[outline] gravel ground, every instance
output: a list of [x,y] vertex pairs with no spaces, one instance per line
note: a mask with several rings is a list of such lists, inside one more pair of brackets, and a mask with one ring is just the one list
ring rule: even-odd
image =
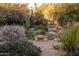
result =
[[38,41],[32,40],[33,44],[37,46],[38,47],[40,47],[42,51],[41,55],[44,56],[59,56],[64,55],[65,52],[62,50],[58,50],[54,49],[53,45],[57,44],[58,42],[54,40],[50,40],[46,41],[42,40]]
[[53,45],[59,44],[60,43],[56,41],[59,39],[55,38],[57,39],[49,40],[46,41],[44,40],[35,41],[37,40],[31,40],[32,43],[38,47],[40,47],[42,51],[41,55],[44,56],[61,56],[65,54],[65,52],[61,49],[58,50],[53,47]]

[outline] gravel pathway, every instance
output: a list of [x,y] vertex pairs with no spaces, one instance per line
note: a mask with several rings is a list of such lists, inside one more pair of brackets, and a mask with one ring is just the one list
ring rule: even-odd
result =
[[36,46],[41,48],[42,52],[41,55],[44,56],[60,56],[64,54],[64,51],[62,50],[57,50],[53,48],[53,44],[54,45],[59,42],[56,41],[54,40],[42,41],[44,40],[36,41],[34,40],[32,41],[35,46],[36,44]]

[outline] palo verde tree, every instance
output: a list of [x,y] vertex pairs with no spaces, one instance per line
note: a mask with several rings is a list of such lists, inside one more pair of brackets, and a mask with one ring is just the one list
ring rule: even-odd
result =
[[79,17],[78,14],[79,16],[79,4],[75,4],[69,3],[71,4],[66,3],[62,4],[64,3],[54,3],[56,4],[52,3],[47,3],[49,4],[43,4],[38,8],[41,12],[43,14],[44,18],[51,22],[52,22],[56,20],[60,23],[58,24],[66,24],[68,22],[74,21],[78,21]]

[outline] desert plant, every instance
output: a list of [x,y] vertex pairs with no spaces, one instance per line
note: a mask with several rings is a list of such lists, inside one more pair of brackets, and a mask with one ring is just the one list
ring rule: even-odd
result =
[[13,41],[24,38],[25,36],[24,30],[22,26],[17,26],[13,25],[11,26],[4,26],[0,28],[0,40],[5,41]]
[[38,48],[30,42],[29,43],[26,36],[25,38],[25,35],[23,27],[19,26],[3,26],[5,27],[1,27],[0,32],[0,55],[4,55],[15,56],[33,56],[40,55],[41,50],[39,49],[41,48]]
[[7,18],[7,15],[5,14],[0,14],[0,26],[3,25],[5,25],[7,20],[6,16]]
[[38,29],[44,30],[44,25],[39,25],[35,27],[35,30],[40,30]]
[[35,56],[40,55],[41,50],[39,49],[41,48],[38,48],[31,43],[27,41],[21,40],[17,40],[14,42],[7,42],[4,44],[0,45],[0,53],[5,53],[3,54],[7,53],[7,55],[12,56]]
[[59,37],[60,37],[60,43],[61,41],[64,46],[64,48],[67,52],[72,54],[75,50],[75,47],[76,49],[79,42],[79,39],[78,34],[79,36],[79,32],[78,29],[79,31],[79,26],[75,25],[77,26],[72,25],[74,26],[69,26],[66,30],[65,29],[63,33],[61,33]]
[[26,32],[25,33],[26,37],[28,37],[28,39],[33,39],[36,34],[33,32],[28,31]]

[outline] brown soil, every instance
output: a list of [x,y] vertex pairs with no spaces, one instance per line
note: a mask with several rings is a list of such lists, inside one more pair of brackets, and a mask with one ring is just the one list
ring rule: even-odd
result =
[[32,41],[35,46],[36,44],[36,46],[41,48],[42,52],[41,55],[44,56],[59,56],[64,55],[65,52],[64,51],[60,49],[58,50],[59,49],[54,49],[53,45],[57,44],[58,42],[55,40],[50,40],[46,41],[42,40],[36,41],[34,40]]

